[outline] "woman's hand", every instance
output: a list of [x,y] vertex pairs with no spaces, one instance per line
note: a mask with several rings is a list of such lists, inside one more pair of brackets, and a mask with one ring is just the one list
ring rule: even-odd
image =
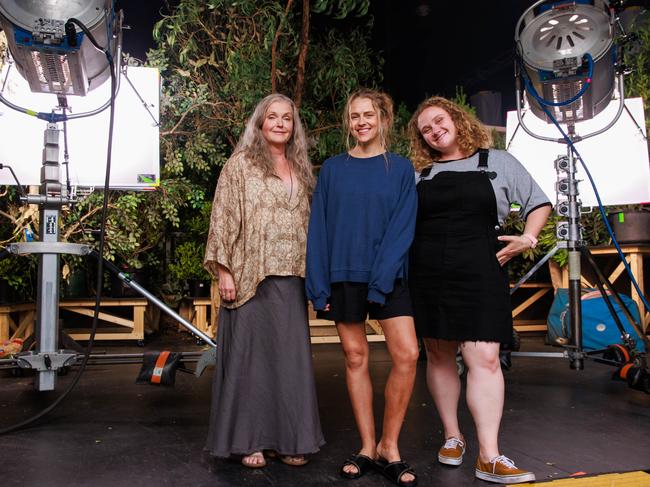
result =
[[504,248],[497,252],[496,256],[498,261],[501,266],[505,265],[509,260],[532,247],[532,241],[528,238],[522,235],[520,236],[510,235],[498,236],[498,241],[507,242],[507,244]]
[[219,293],[223,301],[234,301],[236,298],[236,289],[233,276],[229,270],[223,265],[219,264],[218,267],[218,281],[219,279],[218,287]]

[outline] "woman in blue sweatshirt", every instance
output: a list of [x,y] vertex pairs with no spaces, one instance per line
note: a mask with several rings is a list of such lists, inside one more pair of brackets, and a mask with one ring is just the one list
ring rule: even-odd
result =
[[[345,478],[354,479],[362,476],[375,465],[380,466],[384,475],[398,485],[415,486],[417,481],[414,471],[401,458],[398,447],[398,437],[414,384],[418,349],[407,282],[407,256],[414,234],[417,200],[413,165],[409,160],[387,151],[393,119],[393,105],[389,95],[373,90],[362,89],[351,95],[346,104],[343,120],[348,136],[354,138],[355,146],[347,152],[331,157],[323,163],[313,197],[307,243],[306,291],[319,317],[335,321],[345,356],[347,386],[357,427],[361,438],[361,449],[344,462],[340,473]],[[381,323],[392,362],[392,366],[385,390],[385,405],[382,436],[377,443],[375,436],[372,386],[368,367],[369,349],[365,331],[365,320],[368,315]]]

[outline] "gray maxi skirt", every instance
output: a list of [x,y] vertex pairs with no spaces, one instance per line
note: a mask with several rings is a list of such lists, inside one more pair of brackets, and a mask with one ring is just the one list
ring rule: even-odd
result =
[[304,279],[297,277],[267,277],[259,284],[255,296],[237,309],[219,308],[217,343],[217,360],[213,378],[212,399],[206,448],[211,455],[224,458],[234,455],[245,455],[265,449],[274,450],[283,455],[295,455],[315,453],[325,443],[321,429],[315,388],[304,286]]

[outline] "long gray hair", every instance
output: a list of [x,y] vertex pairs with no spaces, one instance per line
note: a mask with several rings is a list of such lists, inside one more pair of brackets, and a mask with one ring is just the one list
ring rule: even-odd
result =
[[285,149],[285,156],[290,162],[298,180],[310,194],[316,184],[312,165],[309,160],[307,150],[307,141],[297,108],[292,100],[285,95],[274,93],[263,98],[257,105],[247,122],[244,132],[236,146],[235,153],[243,153],[255,165],[262,169],[267,177],[275,174],[273,162],[268,145],[262,134],[261,129],[270,105],[275,102],[285,102],[291,105],[293,121],[293,130]]

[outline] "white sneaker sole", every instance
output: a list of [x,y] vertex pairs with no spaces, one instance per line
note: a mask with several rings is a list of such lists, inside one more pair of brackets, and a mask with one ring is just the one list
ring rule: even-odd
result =
[[462,464],[463,459],[463,455],[460,456],[462,457],[453,458],[455,457],[449,457],[438,454],[438,461],[443,464],[455,466],[458,466]]
[[528,472],[523,474],[515,475],[501,475],[493,474],[479,470],[480,469],[475,469],[475,474],[476,478],[487,481],[496,483],[507,484],[512,484],[526,482],[535,482],[535,476],[533,472]]

